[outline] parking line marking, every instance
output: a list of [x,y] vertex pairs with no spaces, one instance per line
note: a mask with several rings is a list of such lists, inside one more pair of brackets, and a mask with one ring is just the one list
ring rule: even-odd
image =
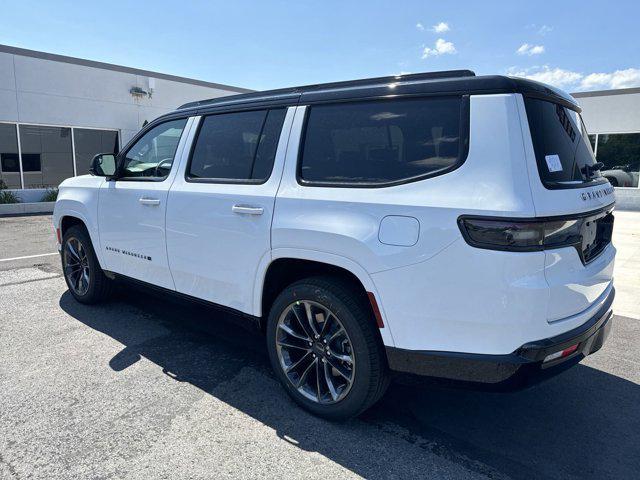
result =
[[47,256],[58,255],[58,251],[54,253],[50,253],[40,254],[25,256],[9,258],[4,259],[0,259],[0,262],[6,262],[20,260],[34,258],[43,257]]

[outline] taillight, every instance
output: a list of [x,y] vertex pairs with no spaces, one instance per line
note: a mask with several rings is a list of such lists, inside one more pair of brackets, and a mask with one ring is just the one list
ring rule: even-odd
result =
[[459,222],[460,229],[467,243],[475,247],[489,249],[511,251],[535,251],[544,249],[578,245],[581,241],[582,219],[577,219],[544,221],[546,220],[506,219],[496,219],[473,217],[460,217]]

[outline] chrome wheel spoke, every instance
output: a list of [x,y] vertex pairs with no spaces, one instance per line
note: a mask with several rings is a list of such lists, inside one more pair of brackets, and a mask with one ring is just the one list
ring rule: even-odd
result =
[[304,315],[301,316],[296,307],[299,307],[299,302],[298,302],[290,307],[296,320],[309,339],[314,339],[314,332],[309,326],[307,320],[300,317],[306,317],[306,309]]
[[327,341],[327,342],[329,345],[337,338],[341,335],[345,333],[344,329],[341,326],[337,331],[333,333]]
[[330,325],[334,322],[331,320],[335,317],[329,312],[325,312],[325,316],[322,325],[320,333],[320,337],[324,339],[326,335],[329,331],[330,329]]
[[350,371],[343,366],[331,359],[327,359],[327,363],[331,366],[333,370],[337,371],[339,375],[349,382],[351,382],[351,378]]
[[72,243],[73,243],[73,240],[69,240],[67,244],[67,249],[69,253],[70,253],[77,263],[81,262],[80,256],[77,251],[74,247]]
[[296,387],[299,388],[303,386],[308,376],[312,369],[318,362],[317,358],[316,358],[309,364],[303,372],[298,381]]
[[310,350],[309,350],[298,360],[294,363],[286,368],[285,371],[288,373],[294,370],[307,361],[311,360],[312,359],[312,355]]
[[333,383],[332,376],[329,371],[329,364],[325,362],[324,365],[324,377],[330,394],[333,401],[337,400],[337,399],[339,395]]
[[88,292],[91,280],[91,274],[86,250],[82,243],[76,238],[70,238],[66,243],[63,256],[64,268],[64,272],[72,291],[78,295],[84,295]]
[[320,362],[316,361],[316,391],[317,401],[321,403],[322,397],[322,396],[320,384],[321,373],[320,373],[322,369],[320,365]]
[[341,354],[335,353],[332,351],[331,353],[331,357],[337,360],[351,364],[352,364],[352,359],[349,355],[345,354]]
[[323,404],[329,404],[341,401],[349,392],[353,383],[355,368],[355,362],[350,338],[341,321],[329,309],[315,301],[307,300],[299,300],[289,305],[280,315],[276,328],[276,350],[280,364],[287,378],[300,394],[312,401]]
[[284,331],[289,335],[293,337],[307,342],[311,340],[306,334],[306,333],[303,335],[296,332],[288,325],[287,325],[283,323],[278,325],[279,328]]
[[311,304],[308,302],[303,302],[303,303],[305,310],[306,320],[310,330],[312,334],[315,339],[319,338],[319,334],[315,325],[314,326],[313,314],[311,308]]
[[307,345],[296,345],[295,343],[284,341],[279,341],[277,342],[280,347],[282,347],[291,348],[301,350],[309,350],[309,346]]

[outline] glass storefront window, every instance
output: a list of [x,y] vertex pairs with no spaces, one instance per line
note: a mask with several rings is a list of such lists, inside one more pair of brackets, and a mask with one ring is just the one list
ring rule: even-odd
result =
[[640,133],[631,133],[627,134],[598,134],[597,143],[597,161],[604,163],[605,166],[601,169],[601,174],[607,178],[613,186],[622,187],[633,187],[637,188],[639,183],[640,161]]
[[74,175],[71,135],[71,129],[66,127],[50,127],[30,125],[19,125],[24,181],[24,188],[57,187],[63,180]]
[[74,170],[77,175],[88,174],[91,161],[97,153],[119,153],[119,132],[115,130],[102,130],[87,128],[48,126],[28,124],[0,123],[0,179],[9,189],[32,188],[57,188],[62,181],[74,175]]
[[0,178],[8,188],[16,189],[21,187],[18,150],[17,133],[15,124],[6,124],[0,123]]
[[81,175],[88,174],[91,161],[95,155],[102,153],[118,153],[119,148],[118,135],[116,131],[101,130],[74,128],[74,139],[76,166],[76,171],[77,175]]

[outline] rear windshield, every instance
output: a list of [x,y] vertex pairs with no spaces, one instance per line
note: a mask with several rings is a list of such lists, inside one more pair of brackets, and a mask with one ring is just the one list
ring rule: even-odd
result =
[[588,136],[580,115],[576,112],[556,103],[532,98],[525,98],[525,105],[540,177],[544,185],[550,188],[568,188],[580,186],[586,183],[599,183],[604,181],[599,171],[593,168],[596,162]]

